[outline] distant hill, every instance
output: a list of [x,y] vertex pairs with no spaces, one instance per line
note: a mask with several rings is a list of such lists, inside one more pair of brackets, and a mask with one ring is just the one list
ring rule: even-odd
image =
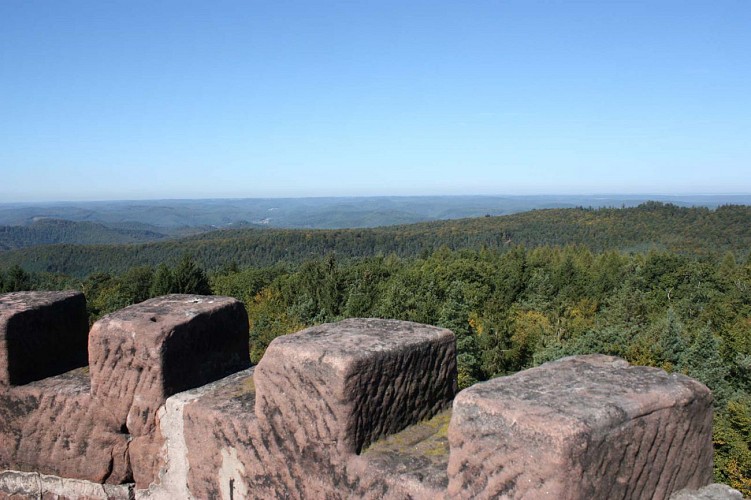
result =
[[156,265],[162,262],[174,262],[188,252],[208,269],[217,269],[231,262],[241,266],[265,266],[280,262],[296,262],[333,252],[343,258],[393,254],[406,257],[419,256],[445,246],[451,249],[473,248],[504,249],[517,244],[533,247],[543,245],[582,245],[597,251],[612,249],[627,252],[642,252],[651,249],[662,249],[694,255],[731,251],[745,257],[751,247],[751,206],[723,206],[713,210],[698,207],[688,208],[656,202],[649,202],[634,208],[616,209],[554,209],[536,210],[507,216],[474,218],[365,229],[308,230],[256,229],[219,230],[185,238],[148,243],[120,245],[56,245],[23,249],[1,253],[0,258],[4,266],[18,264],[30,271],[49,271],[84,276],[96,271],[121,272],[135,265]]
[[115,244],[154,241],[166,238],[165,234],[146,229],[126,228],[115,228],[107,227],[101,224],[89,222],[77,222],[65,220],[40,218],[25,226],[0,226],[0,250],[18,249],[32,246],[65,243],[94,244]]
[[282,228],[331,229],[372,227],[474,217],[504,215],[545,208],[606,207],[633,207],[650,200],[666,202],[679,206],[704,206],[710,208],[730,204],[751,204],[751,196],[635,196],[622,195],[600,196],[403,196],[264,199],[260,198],[236,199],[113,201],[9,204],[0,204],[0,225],[27,225],[39,218],[62,219],[81,222],[94,222],[115,228],[143,229],[171,235],[185,235],[189,228],[193,233],[211,230],[249,226]]

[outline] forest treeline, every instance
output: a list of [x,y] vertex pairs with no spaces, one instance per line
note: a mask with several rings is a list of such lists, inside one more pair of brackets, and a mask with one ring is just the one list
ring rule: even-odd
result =
[[[460,387],[573,354],[598,353],[618,355],[635,364],[653,366],[693,376],[708,385],[715,395],[715,480],[729,484],[751,497],[751,258],[749,254],[749,207],[722,207],[715,211],[649,204],[626,210],[543,210],[517,216],[434,223],[368,231],[262,231],[263,238],[281,237],[263,251],[281,252],[286,244],[310,243],[297,256],[249,266],[240,259],[215,256],[211,267],[197,254],[185,253],[206,247],[205,260],[220,247],[217,242],[240,242],[258,235],[215,239],[213,233],[190,239],[191,245],[173,248],[154,264],[139,264],[116,272],[93,272],[83,277],[33,271],[15,264],[0,266],[0,290],[76,288],[85,292],[91,320],[124,306],[166,293],[210,293],[233,296],[244,302],[249,315],[251,358],[256,363],[273,338],[313,325],[351,317],[378,317],[408,320],[451,328],[457,336]],[[380,252],[364,250],[375,241],[382,245]],[[340,248],[361,249],[363,254],[342,252]]]
[[191,254],[202,267],[213,272],[229,265],[262,267],[280,263],[297,263],[332,252],[345,259],[394,254],[400,257],[412,257],[429,254],[444,245],[453,250],[468,248],[506,249],[522,244],[529,248],[544,245],[584,245],[596,252],[612,249],[630,252],[642,252],[651,249],[662,249],[684,254],[706,254],[730,250],[739,255],[746,255],[751,245],[751,207],[736,205],[721,206],[714,210],[699,207],[687,208],[656,202],[648,202],[637,207],[620,209],[545,209],[505,216],[455,220],[366,229],[310,230],[247,229],[214,231],[191,237],[151,243],[124,245],[59,245],[39,246],[0,253],[0,267],[20,266],[29,271],[59,273],[83,277],[95,272],[120,273],[137,266],[156,266],[162,263],[176,264],[184,254]]

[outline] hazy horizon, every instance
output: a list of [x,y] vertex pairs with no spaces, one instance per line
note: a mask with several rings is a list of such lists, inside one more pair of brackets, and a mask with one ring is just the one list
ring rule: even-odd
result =
[[8,201],[0,200],[0,205],[36,205],[55,204],[98,203],[160,202],[216,201],[251,200],[322,200],[326,199],[337,200],[376,199],[450,198],[557,198],[626,199],[649,199],[653,197],[655,201],[659,201],[672,198],[748,198],[751,203],[751,192],[721,193],[702,193],[698,192],[672,193],[646,192],[642,193],[552,193],[476,194],[446,194],[352,195],[318,196],[282,196],[212,197],[200,198],[184,197],[101,199],[94,198],[76,199],[56,199]]

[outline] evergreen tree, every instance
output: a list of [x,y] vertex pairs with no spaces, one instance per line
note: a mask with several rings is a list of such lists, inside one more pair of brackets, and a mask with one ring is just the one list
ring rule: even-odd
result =
[[132,304],[139,303],[148,299],[151,295],[151,291],[154,273],[154,269],[146,265],[132,268],[121,276],[119,280],[120,284],[119,289],[120,293],[128,304]]
[[699,330],[693,342],[681,359],[681,369],[690,376],[699,380],[712,390],[716,406],[722,405],[729,396],[730,388],[727,382],[728,368],[724,365],[720,352],[720,346],[718,340],[713,334],[708,325]]
[[444,303],[439,312],[438,325],[451,330],[455,333],[457,341],[457,355],[458,381],[460,389],[466,388],[478,381],[480,376],[480,355],[478,343],[470,325],[470,311],[463,288],[463,283],[454,281],[450,286]]
[[174,279],[172,271],[164,264],[161,264],[157,269],[153,279],[150,291],[150,297],[156,297],[173,293],[174,285]]
[[658,356],[662,361],[662,367],[668,371],[672,371],[678,367],[681,358],[686,348],[682,333],[683,328],[677,318],[674,310],[671,306],[668,310],[665,324],[659,335],[657,344]]
[[356,278],[354,282],[348,287],[347,296],[344,305],[343,315],[346,317],[363,317],[372,316],[371,311],[373,303],[373,287],[364,279],[360,278]]
[[31,276],[18,265],[15,265],[10,268],[4,281],[3,290],[5,292],[27,291],[32,289]]
[[519,296],[523,292],[528,278],[527,273],[526,251],[523,246],[515,246],[512,250],[503,256],[500,261],[498,267],[498,275],[500,278],[496,286],[496,294],[507,309]]
[[208,295],[212,294],[208,278],[203,269],[199,267],[196,263],[190,256],[185,255],[175,269],[173,285],[172,289],[174,293]]
[[734,277],[737,271],[738,267],[734,254],[730,250],[724,254],[718,270],[721,275],[731,279]]

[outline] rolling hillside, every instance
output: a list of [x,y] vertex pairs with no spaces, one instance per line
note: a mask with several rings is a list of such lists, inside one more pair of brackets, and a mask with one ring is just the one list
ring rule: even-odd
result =
[[687,208],[655,202],[649,202],[634,208],[616,209],[545,209],[498,217],[485,217],[366,229],[312,230],[250,229],[219,230],[184,238],[150,243],[109,245],[76,245],[62,244],[0,252],[0,268],[17,264],[29,271],[59,272],[76,276],[84,276],[96,271],[121,272],[137,265],[156,265],[162,262],[174,262],[185,254],[190,254],[209,271],[233,263],[241,266],[263,266],[281,262],[296,262],[333,252],[344,258],[393,253],[400,256],[418,256],[445,246],[451,249],[476,248],[502,249],[519,244],[531,247],[542,245],[583,245],[595,251],[612,249],[629,252],[663,249],[685,254],[698,255],[729,251],[745,256],[751,246],[751,206],[724,206],[714,210],[703,208]]
[[147,229],[125,228],[114,228],[91,222],[77,222],[65,220],[41,218],[28,225],[18,226],[0,226],[0,250],[8,250],[43,245],[66,243],[91,244],[117,244],[153,241],[166,238],[166,234]]

